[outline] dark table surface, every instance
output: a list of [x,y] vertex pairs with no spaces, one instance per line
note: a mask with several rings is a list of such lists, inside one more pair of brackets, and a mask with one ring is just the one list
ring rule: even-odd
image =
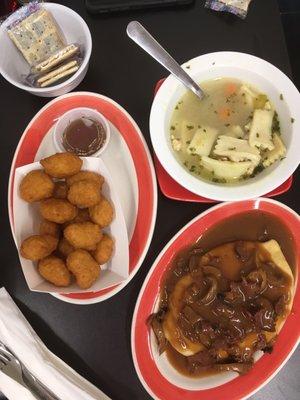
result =
[[[157,221],[151,247],[139,272],[126,288],[114,297],[100,304],[81,306],[64,303],[48,295],[29,292],[20,268],[17,253],[10,231],[7,210],[7,183],[12,157],[22,132],[30,120],[48,100],[36,97],[17,89],[1,78],[0,83],[0,121],[1,143],[0,149],[1,199],[0,219],[1,233],[0,256],[1,263],[0,286],[6,287],[28,320],[49,349],[115,400],[150,399],[138,379],[132,362],[130,344],[130,330],[133,311],[139,290],[150,266],[161,249],[180,228],[199,213],[207,209],[210,205],[193,203],[187,204],[167,199],[159,191]],[[230,15],[218,14],[204,9],[204,0],[196,0],[196,5],[189,9],[142,12],[105,17],[91,16],[86,12],[83,0],[66,0],[61,3],[74,9],[87,21],[93,38],[93,50],[88,74],[77,90],[86,90],[100,93],[110,97],[126,108],[140,126],[151,149],[148,127],[148,118],[155,82],[165,75],[165,71],[145,54],[126,37],[125,28],[130,19],[139,19],[181,63],[203,53],[224,50],[232,50],[250,53],[266,59],[291,76],[291,70],[278,8],[276,0],[254,0],[245,22]],[[251,399],[294,400],[299,399],[300,387],[299,349],[272,382],[255,395]],[[300,208],[296,190],[299,179],[295,178],[292,190],[277,198],[298,212]]]

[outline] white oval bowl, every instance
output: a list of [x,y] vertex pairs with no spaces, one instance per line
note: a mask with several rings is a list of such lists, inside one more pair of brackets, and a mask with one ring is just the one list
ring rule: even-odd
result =
[[65,152],[66,150],[62,144],[63,140],[62,141],[63,134],[68,125],[75,120],[83,117],[92,119],[102,125],[106,133],[106,138],[104,143],[102,147],[94,153],[89,156],[96,157],[105,151],[110,140],[110,128],[107,120],[101,113],[94,109],[85,107],[80,107],[72,109],[65,113],[57,120],[52,137],[54,146],[58,152]]
[[24,77],[30,72],[30,67],[9,37],[5,29],[0,26],[0,42],[1,54],[6,56],[0,58],[0,73],[5,79],[13,85],[32,94],[44,97],[55,97],[69,92],[79,85],[84,78],[88,69],[89,60],[91,55],[92,47],[92,41],[90,32],[88,26],[81,16],[71,9],[62,5],[54,3],[44,3],[41,5],[51,12],[62,31],[68,44],[77,43],[81,45],[83,49],[83,60],[78,70],[67,79],[58,85],[42,88],[31,87],[24,82]]
[[[269,167],[252,179],[232,185],[220,185],[199,179],[189,173],[179,162],[175,157],[170,141],[169,127],[173,111],[178,101],[187,90],[176,78],[171,75],[166,79],[157,93],[153,102],[150,115],[150,131],[152,143],[156,154],[162,165],[169,175],[182,186],[195,194],[219,201],[238,201],[261,196],[273,190],[287,180],[297,168],[300,162],[300,136],[298,132],[300,128],[300,94],[294,84],[286,75],[273,65],[261,59],[251,55],[234,52],[216,52],[197,57],[183,64],[184,69],[197,82],[205,81],[222,77],[232,77],[251,84],[267,94],[278,113],[281,126],[282,137],[287,148],[287,154],[285,159]],[[283,100],[279,99],[282,93]],[[294,118],[294,124],[290,121]]]

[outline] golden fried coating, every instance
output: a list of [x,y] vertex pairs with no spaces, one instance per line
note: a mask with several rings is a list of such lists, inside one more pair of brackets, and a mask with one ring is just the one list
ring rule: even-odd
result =
[[112,204],[104,197],[102,197],[99,203],[94,206],[89,208],[89,210],[90,216],[92,221],[97,224],[101,227],[105,227],[109,225],[112,221],[114,217],[114,210]]
[[96,261],[101,265],[107,263],[110,259],[114,250],[114,241],[109,235],[105,234],[103,234],[103,236],[101,240],[97,245],[96,249],[93,253],[93,255]]
[[51,197],[54,189],[54,183],[50,177],[42,170],[33,170],[28,173],[22,180],[19,188],[20,196],[22,199],[29,203],[39,201]]
[[71,279],[71,275],[64,262],[59,258],[55,256],[49,256],[39,261],[38,266],[38,270],[41,276],[46,280],[50,282],[56,286],[62,287],[69,286]]
[[24,240],[21,245],[20,252],[23,257],[30,260],[35,261],[39,260],[48,256],[56,249],[58,243],[58,239],[50,235],[33,235]]
[[55,237],[59,237],[60,233],[60,227],[59,225],[55,223],[44,219],[44,220],[41,221],[39,229],[39,234],[42,235],[50,235]]
[[55,184],[54,188],[53,197],[59,199],[66,199],[67,197],[68,191],[68,187],[66,183],[67,182],[61,181],[56,181]]
[[58,245],[58,250],[61,255],[65,258],[72,252],[76,249],[68,242],[66,238],[63,237],[59,242]]
[[97,183],[98,184],[100,189],[101,189],[103,182],[104,184],[104,179],[101,175],[91,171],[81,171],[76,174],[72,176],[67,179],[67,185],[70,186],[74,183],[83,180],[91,180]]
[[94,224],[90,222],[84,222],[78,223],[71,224],[64,229],[64,235],[70,244],[76,248],[79,248],[87,250],[95,250],[97,243],[102,239],[102,233],[98,225]]
[[68,200],[73,204],[79,207],[85,208],[93,206],[97,204],[101,199],[101,195],[99,186],[96,182],[87,180],[82,180],[74,183],[70,186],[68,194]]
[[57,153],[49,157],[43,159],[39,162],[44,168],[46,173],[53,177],[58,178],[65,178],[73,175],[79,172],[82,166],[82,161],[77,155],[67,152],[62,153]]
[[57,199],[52,198],[45,200],[40,203],[40,212],[43,218],[56,223],[62,224],[75,218],[77,214],[77,208],[65,199]]
[[100,275],[100,267],[90,254],[84,250],[76,250],[70,254],[67,258],[66,264],[68,269],[75,275],[76,281],[79,287],[83,289],[89,289],[92,285]]

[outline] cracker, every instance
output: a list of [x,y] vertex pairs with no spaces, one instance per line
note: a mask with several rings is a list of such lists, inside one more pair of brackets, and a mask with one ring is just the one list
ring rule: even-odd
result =
[[9,36],[16,46],[21,52],[28,63],[32,66],[41,62],[57,51],[61,49],[66,45],[61,32],[56,22],[51,13],[42,8],[41,9],[28,16],[16,25],[10,28],[8,31]]
[[40,87],[44,87],[49,86],[55,82],[63,78],[72,74],[78,70],[79,68],[79,66],[74,66],[76,67],[71,68],[66,71],[62,72],[54,77],[50,79],[49,79],[41,84]]
[[48,58],[42,62],[35,66],[33,72],[41,73],[49,71],[52,68],[58,64],[73,56],[79,51],[79,47],[76,45],[72,44],[66,46]]
[[76,60],[73,60],[48,73],[44,75],[37,80],[37,83],[41,84],[54,77],[58,75],[63,72],[67,71],[67,70],[76,66],[78,66],[78,64]]

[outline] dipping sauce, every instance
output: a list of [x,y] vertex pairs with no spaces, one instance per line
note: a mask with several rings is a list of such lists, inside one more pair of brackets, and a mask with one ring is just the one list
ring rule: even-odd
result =
[[107,135],[105,130],[102,124],[90,118],[82,117],[71,122],[65,130],[63,134],[62,142],[65,149],[70,152],[77,154],[79,156],[89,156],[95,153],[102,148],[106,140]]
[[[295,256],[293,238],[281,221],[272,215],[261,211],[251,211],[227,219],[206,232],[198,241],[176,254],[163,280],[158,311],[150,316],[149,321],[156,336],[159,353],[165,352],[169,361],[181,374],[196,378],[224,371],[234,371],[244,375],[254,364],[253,354],[258,351],[270,352],[278,334],[291,308],[295,265]],[[278,253],[283,254],[284,262],[278,257]]]

